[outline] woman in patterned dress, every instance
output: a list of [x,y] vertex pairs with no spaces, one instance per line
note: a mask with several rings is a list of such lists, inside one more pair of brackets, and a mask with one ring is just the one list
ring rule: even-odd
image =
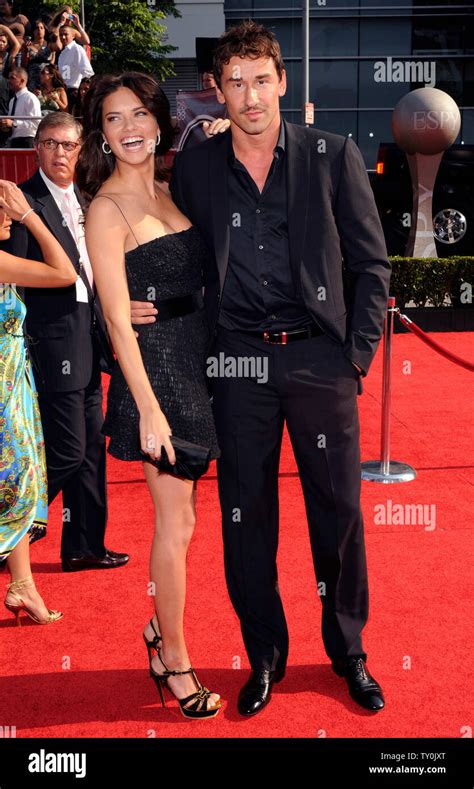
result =
[[41,248],[45,263],[26,260],[0,251],[0,557],[6,557],[11,579],[4,605],[16,616],[19,625],[21,610],[38,624],[47,624],[60,618],[62,614],[47,608],[36,588],[31,574],[28,533],[33,527],[45,525],[47,517],[47,484],[43,437],[34,380],[26,348],[23,327],[26,309],[17,286],[36,287],[64,287],[73,285],[78,276],[66,254],[28,203],[22,192],[15,184],[0,180],[0,241],[9,239],[12,219],[23,222],[35,237]]

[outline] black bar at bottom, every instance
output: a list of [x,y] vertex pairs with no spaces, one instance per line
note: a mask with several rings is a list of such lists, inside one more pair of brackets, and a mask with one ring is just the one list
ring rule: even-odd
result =
[[123,786],[132,781],[131,789],[172,781],[191,785],[195,782],[223,786],[228,782],[254,785],[260,781],[265,789],[273,779],[279,784],[288,783],[290,789],[309,782],[310,788],[340,786],[368,789],[382,787],[448,787],[452,789],[472,789],[474,782],[472,739],[326,739],[223,739],[207,738],[204,731],[200,731],[202,738],[106,739],[27,739],[3,737],[0,741],[0,789],[16,789],[26,787],[103,787],[118,782]]

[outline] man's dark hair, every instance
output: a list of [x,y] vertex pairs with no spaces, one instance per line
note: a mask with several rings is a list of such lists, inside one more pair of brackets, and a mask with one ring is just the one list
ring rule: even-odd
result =
[[235,56],[243,58],[251,58],[256,59],[264,57],[273,59],[278,76],[282,78],[284,67],[280,46],[274,34],[258,23],[253,20],[245,20],[240,24],[229,29],[221,36],[214,52],[213,65],[213,72],[217,85],[221,89],[221,78],[224,66]]

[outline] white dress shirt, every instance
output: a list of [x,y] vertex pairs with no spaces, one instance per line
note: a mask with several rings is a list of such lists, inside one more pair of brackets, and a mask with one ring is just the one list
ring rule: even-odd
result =
[[91,64],[83,47],[73,41],[61,50],[58,60],[58,68],[65,83],[68,88],[78,88],[83,77],[92,77],[94,74]]
[[46,176],[43,170],[39,167],[39,172],[56,203],[63,217],[63,221],[70,231],[76,243],[80,256],[80,260],[92,289],[93,287],[93,273],[86,246],[82,209],[74,191],[74,184],[72,183],[65,189],[57,185]]
[[[11,139],[18,137],[35,137],[37,129],[41,119],[41,107],[38,97],[25,87],[15,94],[16,99],[15,116],[39,116],[38,120],[22,120],[13,118],[14,123],[12,130]],[[12,114],[14,99],[13,97],[9,103],[8,115]]]

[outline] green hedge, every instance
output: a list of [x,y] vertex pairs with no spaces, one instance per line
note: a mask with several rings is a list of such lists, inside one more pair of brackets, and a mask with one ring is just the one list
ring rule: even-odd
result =
[[[417,307],[430,306],[438,307],[445,306],[454,306],[473,307],[473,301],[465,304],[465,296],[462,303],[460,299],[462,292],[461,287],[463,283],[469,283],[474,292],[474,257],[426,258],[408,258],[395,256],[389,258],[392,265],[392,272],[390,290],[390,295],[396,296],[397,304],[401,309],[409,302],[414,302]],[[451,304],[446,302],[449,297]]]

